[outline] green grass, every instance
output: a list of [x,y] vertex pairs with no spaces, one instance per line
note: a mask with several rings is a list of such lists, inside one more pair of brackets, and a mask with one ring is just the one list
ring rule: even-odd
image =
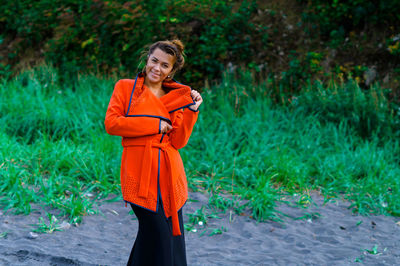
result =
[[40,233],[52,233],[56,231],[62,231],[62,230],[58,224],[58,221],[56,217],[55,216],[48,213],[47,216],[48,220],[48,224],[43,217],[39,217],[38,222],[39,223],[35,224],[31,225],[35,227],[36,228],[31,231],[35,232]]
[[[311,92],[309,88],[303,95],[299,95],[296,105],[280,106],[273,104],[268,96],[274,90],[266,84],[257,86],[247,79],[241,84],[233,79],[223,83],[204,93],[205,103],[189,145],[182,153],[186,165],[193,177],[191,184],[199,184],[208,190],[219,192],[231,192],[246,199],[254,217],[264,219],[278,218],[279,214],[273,208],[284,193],[314,189],[321,190],[325,195],[342,197],[351,201],[353,210],[364,214],[375,213],[400,215],[399,178],[399,142],[388,134],[381,137],[380,126],[387,123],[396,124],[384,97],[374,98],[377,88],[368,92],[362,92],[357,85],[351,82],[344,84],[335,84],[334,88],[323,88],[317,83]],[[367,132],[359,132],[363,126],[361,116],[365,120],[382,116],[384,121],[374,127],[366,128]],[[308,109],[312,102],[315,106],[313,110],[318,110],[318,103],[321,110],[336,109],[342,119],[326,119],[333,111],[318,112]],[[358,102],[358,108],[351,108],[351,99]],[[321,101],[309,101],[319,97]],[[312,91],[315,96],[311,98]],[[321,94],[326,94],[324,99]]]
[[23,73],[14,80],[8,83],[3,83],[1,90],[0,121],[1,126],[0,135],[0,140],[2,144],[0,151],[0,173],[1,177],[0,186],[0,204],[6,209],[12,209],[17,212],[28,214],[31,210],[31,203],[54,207],[61,211],[60,215],[67,215],[73,220],[93,211],[93,198],[88,196],[91,191],[99,198],[104,197],[111,193],[119,193],[118,176],[121,148],[119,139],[105,134],[103,126],[105,111],[108,104],[107,99],[113,87],[113,81],[99,79],[95,77],[82,77],[80,81],[87,80],[77,85],[75,89],[59,86],[51,69],[44,68]]
[[[313,84],[288,105],[277,105],[270,100],[276,91],[269,82],[255,85],[248,74],[236,79],[228,76],[222,82],[203,92],[204,101],[199,118],[189,143],[181,152],[191,189],[207,190],[210,194],[210,204],[221,209],[234,208],[239,214],[246,209],[251,211],[253,217],[259,220],[280,220],[282,216],[275,208],[277,203],[282,202],[287,194],[296,193],[307,195],[309,190],[320,190],[325,196],[349,199],[353,210],[362,214],[375,213],[400,216],[400,169],[399,162],[400,146],[395,134],[396,120],[383,94],[363,92],[354,83],[338,84],[325,87],[321,84]],[[27,214],[32,210],[32,206],[48,206],[58,209],[61,215],[67,215],[72,222],[79,222],[82,216],[95,212],[95,201],[113,193],[119,194],[119,173],[121,153],[120,137],[106,135],[103,124],[106,110],[116,79],[99,78],[94,75],[80,76],[78,84],[60,84],[54,70],[45,66],[22,73],[9,82],[2,81],[0,89],[0,185],[0,206],[5,209]],[[304,197],[298,205],[308,205]],[[372,121],[374,125],[365,128]],[[375,92],[380,90],[378,85]]]

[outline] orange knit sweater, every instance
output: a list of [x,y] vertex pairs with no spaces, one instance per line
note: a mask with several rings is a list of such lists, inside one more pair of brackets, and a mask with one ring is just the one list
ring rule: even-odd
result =
[[[183,164],[178,150],[186,145],[198,116],[198,112],[190,110],[190,106],[195,104],[191,96],[191,89],[187,86],[174,81],[164,82],[163,87],[169,92],[160,98],[156,97],[144,84],[144,77],[140,73],[135,80],[129,79],[119,80],[116,84],[106,114],[105,127],[108,134],[122,136],[123,153],[121,163],[121,188],[124,200],[155,212],[158,205],[159,196],[162,197],[164,210],[166,217],[172,216],[173,232],[174,236],[181,234],[177,212],[185,203],[188,197],[187,182]],[[172,125],[173,129],[166,134],[160,134],[161,119]]]

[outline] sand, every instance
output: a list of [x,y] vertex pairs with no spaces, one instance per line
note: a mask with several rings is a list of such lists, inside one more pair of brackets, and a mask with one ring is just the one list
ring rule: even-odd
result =
[[[366,216],[355,215],[348,209],[349,203],[341,201],[331,202],[323,206],[323,198],[316,194],[312,196],[317,206],[306,209],[294,208],[283,205],[278,208],[293,217],[307,216],[303,219],[286,218],[284,224],[273,222],[258,223],[247,215],[241,216],[229,211],[219,214],[220,219],[215,218],[209,219],[205,233],[202,225],[197,225],[197,232],[185,231],[188,265],[400,265],[400,219],[395,217],[381,216]],[[137,221],[134,215],[129,214],[130,208],[126,208],[122,202],[112,202],[99,205],[100,214],[84,216],[82,224],[48,234],[32,234],[32,224],[38,223],[38,217],[43,216],[43,211],[36,211],[27,216],[6,214],[0,211],[0,265],[125,265],[137,232]],[[189,194],[197,202],[188,201],[183,210],[185,223],[189,220],[186,213],[192,213],[208,202],[207,196],[199,192]],[[210,235],[214,228],[226,228],[222,234]]]

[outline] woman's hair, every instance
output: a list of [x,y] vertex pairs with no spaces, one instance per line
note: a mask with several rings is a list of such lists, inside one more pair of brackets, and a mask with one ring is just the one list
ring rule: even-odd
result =
[[[145,57],[145,61],[147,62],[147,60],[154,51],[158,48],[164,52],[171,55],[175,57],[175,59],[176,59],[170,74],[170,78],[172,78],[175,73],[183,67],[185,61],[184,56],[185,56],[184,51],[184,46],[180,40],[176,39],[177,40],[168,41],[170,40],[156,42],[150,45],[147,51],[145,50],[142,55],[141,58]],[[145,70],[146,64],[143,69],[144,70]],[[144,73],[146,71],[141,71]]]

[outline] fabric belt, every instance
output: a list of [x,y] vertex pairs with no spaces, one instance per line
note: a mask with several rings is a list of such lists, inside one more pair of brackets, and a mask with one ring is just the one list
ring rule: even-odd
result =
[[157,142],[152,142],[152,140],[146,140],[148,141],[127,145],[130,146],[145,146],[143,156],[138,195],[140,197],[147,198],[149,190],[151,178],[150,178],[152,162],[152,148],[160,148],[165,153],[167,171],[170,175],[168,187],[168,193],[170,196],[170,203],[172,214],[172,226],[173,236],[181,235],[178,216],[178,211],[176,205],[175,198],[175,194],[173,189],[173,185],[175,180],[179,174],[179,170],[174,163],[171,163],[172,154],[177,151],[171,146],[170,142],[159,143]]

